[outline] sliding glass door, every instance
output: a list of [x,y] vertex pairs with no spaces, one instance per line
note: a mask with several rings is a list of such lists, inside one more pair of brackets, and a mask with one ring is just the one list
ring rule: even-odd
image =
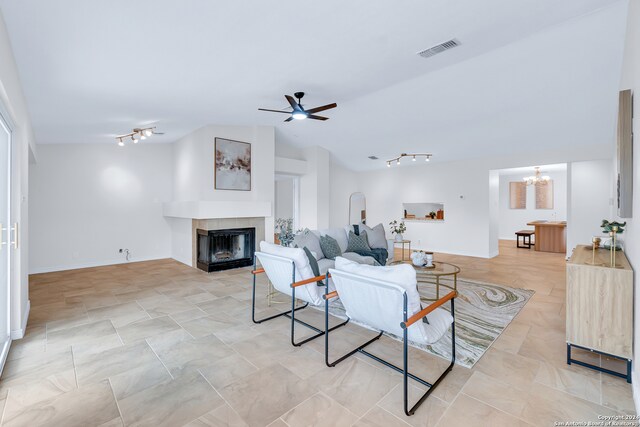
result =
[[0,369],[4,366],[10,343],[9,305],[9,301],[11,254],[13,246],[17,246],[17,242],[15,242],[17,231],[10,224],[11,219],[10,216],[11,208],[10,204],[11,188],[11,130],[8,122],[3,116],[1,107],[0,109]]

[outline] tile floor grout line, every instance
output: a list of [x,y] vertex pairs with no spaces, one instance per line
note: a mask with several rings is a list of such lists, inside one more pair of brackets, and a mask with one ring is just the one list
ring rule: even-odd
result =
[[8,402],[9,402],[9,397],[11,392],[11,388],[10,387],[7,391],[7,395],[5,399],[5,403],[3,407],[1,416],[0,417],[0,426],[3,425],[4,425],[5,421],[4,419]]
[[509,413],[492,405],[473,396],[467,394],[461,391],[459,394],[463,394],[465,396],[492,408],[500,412],[509,416],[517,419],[524,422],[529,425],[533,425],[532,424],[521,416],[522,415],[517,416]]
[[[200,370],[200,368],[196,370],[202,377],[212,388],[221,398],[225,403],[240,419],[244,421],[244,418],[240,416],[240,415],[235,409],[222,395],[217,389],[217,388],[213,386],[206,377]],[[222,405],[221,404],[219,407],[212,409],[215,410],[219,409]]]
[[170,371],[166,365],[161,359],[151,345],[148,340],[148,336],[147,338],[144,338],[144,340],[148,346],[166,370],[167,372],[170,376],[173,381],[175,378]]
[[124,418],[117,398],[115,394],[115,391],[111,382],[110,378],[107,378],[108,383],[114,399],[115,404],[120,416],[121,421],[123,426],[125,425]]

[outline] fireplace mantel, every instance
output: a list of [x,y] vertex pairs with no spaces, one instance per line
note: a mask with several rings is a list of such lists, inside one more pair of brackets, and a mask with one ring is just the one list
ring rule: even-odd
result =
[[196,219],[209,219],[270,217],[272,214],[272,206],[271,202],[257,201],[184,201],[180,202],[171,202],[163,203],[163,216],[168,217]]

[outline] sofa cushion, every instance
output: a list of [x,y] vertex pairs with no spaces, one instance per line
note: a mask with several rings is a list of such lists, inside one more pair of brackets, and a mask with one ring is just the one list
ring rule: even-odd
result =
[[325,258],[327,258],[335,260],[336,257],[342,255],[342,251],[336,239],[328,235],[320,235],[320,245],[322,249]]
[[351,252],[370,251],[370,247],[369,245],[366,231],[361,231],[360,235],[356,235],[352,230],[349,233],[347,250],[344,252]]
[[354,252],[346,252],[341,255],[342,257],[354,262],[361,264],[365,264],[373,266],[379,265],[379,264],[373,257],[361,255]]
[[368,239],[369,246],[373,249],[388,249],[388,243],[386,238],[384,226],[381,223],[372,228],[371,228],[364,224],[360,224],[359,227],[361,231],[366,231]]
[[320,241],[317,235],[311,232],[304,232],[299,234],[294,237],[294,245],[300,248],[307,247],[311,251],[317,254],[318,259],[324,258],[324,254],[320,245]]

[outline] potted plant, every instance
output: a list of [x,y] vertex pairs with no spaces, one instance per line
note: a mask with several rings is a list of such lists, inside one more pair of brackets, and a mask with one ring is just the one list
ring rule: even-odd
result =
[[618,240],[617,242],[617,234],[623,233],[626,222],[622,223],[615,221],[611,222],[607,220],[602,220],[601,227],[604,233],[609,235],[611,238],[609,242],[602,245],[606,248],[610,249],[610,257],[611,267],[616,267],[615,252],[619,250],[622,250],[622,246]]
[[395,241],[399,242],[403,240],[403,233],[406,232],[406,226],[404,221],[402,221],[398,222],[397,220],[393,220],[393,221],[389,223],[390,227],[391,234],[395,234]]
[[436,214],[437,215],[435,211],[433,211],[429,213],[429,216],[432,220],[436,218]]
[[293,218],[277,218],[275,221],[275,230],[278,235],[278,240],[280,241],[280,245],[287,247],[292,243],[295,236],[293,232]]

